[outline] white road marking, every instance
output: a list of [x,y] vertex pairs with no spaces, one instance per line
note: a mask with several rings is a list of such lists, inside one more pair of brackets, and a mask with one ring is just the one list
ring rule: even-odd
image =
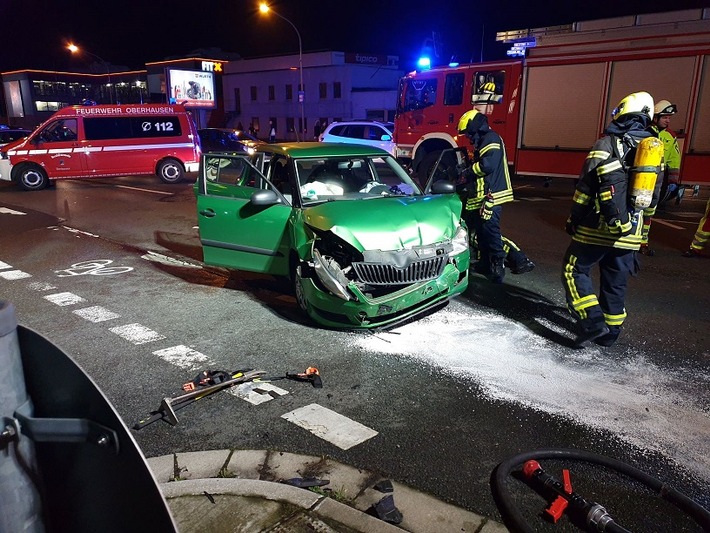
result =
[[133,323],[122,326],[111,328],[109,330],[127,340],[135,345],[139,345],[160,340],[167,338],[166,337],[138,323]]
[[91,322],[95,323],[102,322],[118,318],[121,316],[100,306],[94,306],[90,307],[74,310],[73,313]]
[[162,195],[171,196],[175,194],[175,193],[166,192],[147,189],[129,186],[121,185],[115,185],[116,188],[121,188],[140,191],[145,192]]
[[0,269],[3,269],[12,268],[12,266],[4,262],[0,261]]
[[0,207],[0,214],[22,215],[26,215],[26,213],[18,211],[13,210],[9,208],[4,207]]
[[292,411],[281,416],[283,418],[309,431],[315,435],[345,450],[361,443],[377,435],[378,432],[370,428],[317,404],[311,404]]
[[270,401],[274,398],[273,394],[280,396],[289,394],[289,392],[266,382],[256,382],[250,381],[228,389],[228,393],[244,400],[254,405],[258,405]]
[[[100,236],[94,234],[66,226],[60,226],[63,228],[68,231],[72,233],[98,238]],[[52,229],[56,227],[51,227]]]
[[45,282],[33,282],[28,284],[28,288],[32,290],[39,291],[44,291],[53,290],[57,289],[57,287]]
[[188,370],[197,370],[203,367],[205,362],[210,361],[207,356],[195,350],[183,345],[179,345],[155,351],[152,353],[169,363]]
[[146,260],[163,264],[174,266],[188,267],[195,268],[202,268],[202,266],[193,264],[183,261],[167,256],[150,251],[149,252],[140,257]]
[[45,299],[59,306],[65,306],[72,305],[86,301],[85,299],[77,295],[70,292],[65,292],[44,296]]
[[0,277],[1,277],[7,280],[13,280],[22,279],[26,278],[31,277],[31,274],[24,272],[20,270],[12,270],[0,272]]

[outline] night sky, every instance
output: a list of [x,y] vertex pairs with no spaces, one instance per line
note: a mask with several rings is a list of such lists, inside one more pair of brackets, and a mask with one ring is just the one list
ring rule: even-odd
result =
[[[93,60],[71,55],[64,47],[70,40],[113,65],[124,65],[132,69],[143,69],[145,63],[185,55],[200,48],[216,48],[248,58],[298,52],[297,34],[283,19],[260,14],[255,0],[175,0],[171,2],[162,0],[0,0],[1,41],[0,72],[30,68],[66,70],[80,70]],[[495,33],[500,31],[566,24],[577,21],[674,10],[710,7],[710,0],[677,0],[672,3],[646,0],[595,1],[558,0],[556,8],[550,8],[551,2],[476,0],[453,1],[347,0],[276,0],[270,6],[295,25],[301,34],[304,52],[326,50],[399,55],[401,69],[412,69],[424,41],[438,34],[441,53],[436,63],[447,63],[453,54],[462,62],[505,58],[506,45],[495,43]]]

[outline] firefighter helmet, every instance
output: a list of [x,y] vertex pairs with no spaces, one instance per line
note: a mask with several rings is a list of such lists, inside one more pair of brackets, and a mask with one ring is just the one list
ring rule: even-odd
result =
[[672,115],[677,112],[677,108],[675,104],[671,104],[668,100],[661,100],[655,105],[654,110],[654,115],[657,116],[668,115]]
[[458,125],[458,134],[466,134],[469,123],[480,113],[475,108],[464,113],[459,120]]
[[645,115],[652,119],[653,117],[654,102],[652,96],[648,93],[643,91],[630,94],[621,100],[617,107],[612,110],[612,119],[616,120],[625,115],[635,114],[640,115]]
[[481,85],[480,89],[480,93],[485,94],[495,94],[496,92],[496,85],[493,81],[489,81]]

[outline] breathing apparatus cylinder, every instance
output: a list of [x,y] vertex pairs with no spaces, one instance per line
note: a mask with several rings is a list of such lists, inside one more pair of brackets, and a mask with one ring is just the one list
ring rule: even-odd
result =
[[631,171],[630,192],[631,203],[635,210],[641,210],[650,206],[652,201],[653,194],[656,184],[657,177],[661,169],[661,162],[664,150],[662,141],[655,137],[646,137],[638,144],[634,160],[634,165]]

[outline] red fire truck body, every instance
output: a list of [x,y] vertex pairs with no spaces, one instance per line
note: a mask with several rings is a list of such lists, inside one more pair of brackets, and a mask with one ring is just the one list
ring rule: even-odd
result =
[[536,46],[529,49],[527,59],[467,64],[454,67],[441,67],[406,75],[400,82],[394,133],[398,157],[411,163],[415,175],[422,179],[432,167],[443,149],[470,145],[465,137],[456,135],[459,116],[473,107],[488,115],[489,124],[505,141],[509,163],[517,175],[577,178],[588,151],[610,121],[611,111],[626,94],[646,90],[657,100],[665,99],[678,105],[678,112],[672,119],[671,127],[677,135],[682,154],[681,179],[683,183],[710,183],[710,89],[710,8],[578,23],[560,27],[498,33],[498,40],[511,41],[536,38]]

